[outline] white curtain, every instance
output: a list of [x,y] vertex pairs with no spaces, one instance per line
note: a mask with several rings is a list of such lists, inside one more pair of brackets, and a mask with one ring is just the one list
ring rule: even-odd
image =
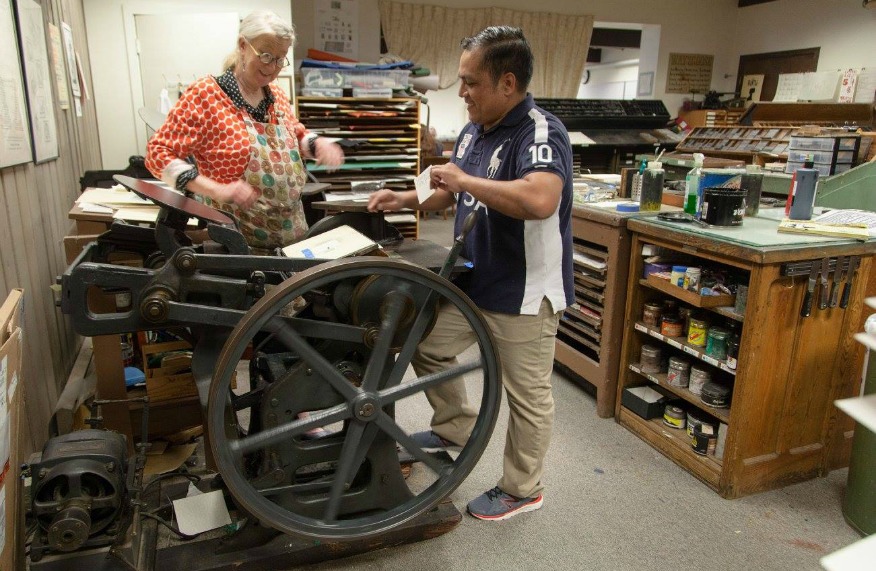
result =
[[576,98],[584,69],[594,21],[593,15],[571,15],[521,11],[499,8],[481,8],[463,9],[380,0],[379,7],[384,36],[389,52],[423,65],[439,75],[442,90],[456,83],[461,40],[491,25],[508,25],[521,28],[531,45],[535,59],[534,74],[528,90],[536,97]]

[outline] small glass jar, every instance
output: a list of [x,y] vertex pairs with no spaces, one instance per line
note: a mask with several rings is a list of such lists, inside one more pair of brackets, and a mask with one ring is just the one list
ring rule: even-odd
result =
[[685,273],[683,289],[693,292],[699,292],[699,285],[701,274],[701,269],[698,267],[688,267]]
[[644,303],[642,322],[646,325],[656,328],[660,326],[662,315],[662,306],[658,303]]
[[671,315],[667,315],[662,318],[661,327],[661,334],[670,337],[679,337],[683,335],[683,322],[681,318]]
[[738,355],[740,343],[740,337],[736,334],[731,334],[727,341],[727,348],[726,361],[727,367],[733,370],[736,370],[738,363]]
[[683,359],[676,357],[670,357],[668,363],[667,381],[670,386],[680,388],[684,388],[688,387],[690,366],[689,362]]
[[705,383],[711,380],[711,375],[709,371],[697,366],[692,366],[690,372],[688,390],[695,395],[700,395],[703,387]]
[[678,313],[679,316],[683,321],[682,325],[684,333],[689,331],[689,321],[694,309],[690,307],[684,306],[679,308]]
[[691,316],[689,320],[688,336],[687,339],[689,344],[698,347],[705,347],[707,339],[708,323],[703,319]]
[[660,348],[649,345],[643,345],[641,349],[640,360],[640,367],[643,373],[660,373],[662,368],[661,362],[662,358],[662,352]]
[[723,360],[727,358],[727,341],[729,334],[728,330],[718,327],[713,327],[708,330],[706,347],[705,352],[708,355],[716,359]]
[[670,282],[671,284],[679,287],[683,287],[684,283],[685,272],[687,271],[687,266],[673,266],[671,271],[670,278]]

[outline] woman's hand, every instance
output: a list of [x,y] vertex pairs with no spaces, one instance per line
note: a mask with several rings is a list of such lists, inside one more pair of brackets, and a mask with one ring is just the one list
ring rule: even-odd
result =
[[315,148],[315,158],[317,164],[326,166],[329,172],[334,171],[344,163],[344,153],[340,145],[327,139],[321,137],[317,137],[314,142]]
[[232,203],[242,209],[248,209],[259,199],[261,192],[243,180],[236,180],[230,183],[225,184],[219,183],[203,175],[199,175],[194,180],[190,182],[187,189],[222,203]]

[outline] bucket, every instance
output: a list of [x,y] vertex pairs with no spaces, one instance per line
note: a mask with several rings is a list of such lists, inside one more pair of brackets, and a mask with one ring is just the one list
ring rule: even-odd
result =
[[708,224],[716,226],[737,226],[742,225],[745,211],[745,192],[736,189],[711,187],[704,190],[703,197],[701,220]]

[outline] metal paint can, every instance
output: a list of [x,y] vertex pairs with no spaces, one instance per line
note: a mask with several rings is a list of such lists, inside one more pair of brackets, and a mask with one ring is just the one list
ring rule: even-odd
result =
[[688,387],[689,381],[690,363],[683,359],[676,357],[670,357],[668,364],[667,382],[671,387],[684,388]]
[[703,197],[700,220],[714,226],[742,226],[745,210],[745,193],[740,190],[725,188],[706,188],[703,193]]
[[714,454],[717,440],[717,436],[713,426],[706,424],[702,424],[693,428],[692,435],[692,439],[691,444],[694,452],[700,455]]
[[663,423],[668,426],[675,429],[685,429],[686,425],[686,415],[684,410],[680,407],[675,405],[669,404],[664,409]]
[[689,437],[693,438],[693,432],[694,428],[704,424],[712,426],[717,433],[717,426],[703,413],[697,409],[687,412],[687,433]]
[[691,366],[688,389],[693,394],[700,395],[703,387],[706,382],[710,381],[711,377],[710,372],[697,366]]
[[649,345],[644,345],[641,347],[640,362],[640,367],[643,373],[657,373],[661,372],[662,349]]
[[739,169],[726,169],[704,168],[700,170],[700,178],[697,193],[698,198],[697,203],[696,218],[701,220],[702,216],[704,190],[708,188],[734,188],[739,189],[741,182],[741,175],[746,171]]

